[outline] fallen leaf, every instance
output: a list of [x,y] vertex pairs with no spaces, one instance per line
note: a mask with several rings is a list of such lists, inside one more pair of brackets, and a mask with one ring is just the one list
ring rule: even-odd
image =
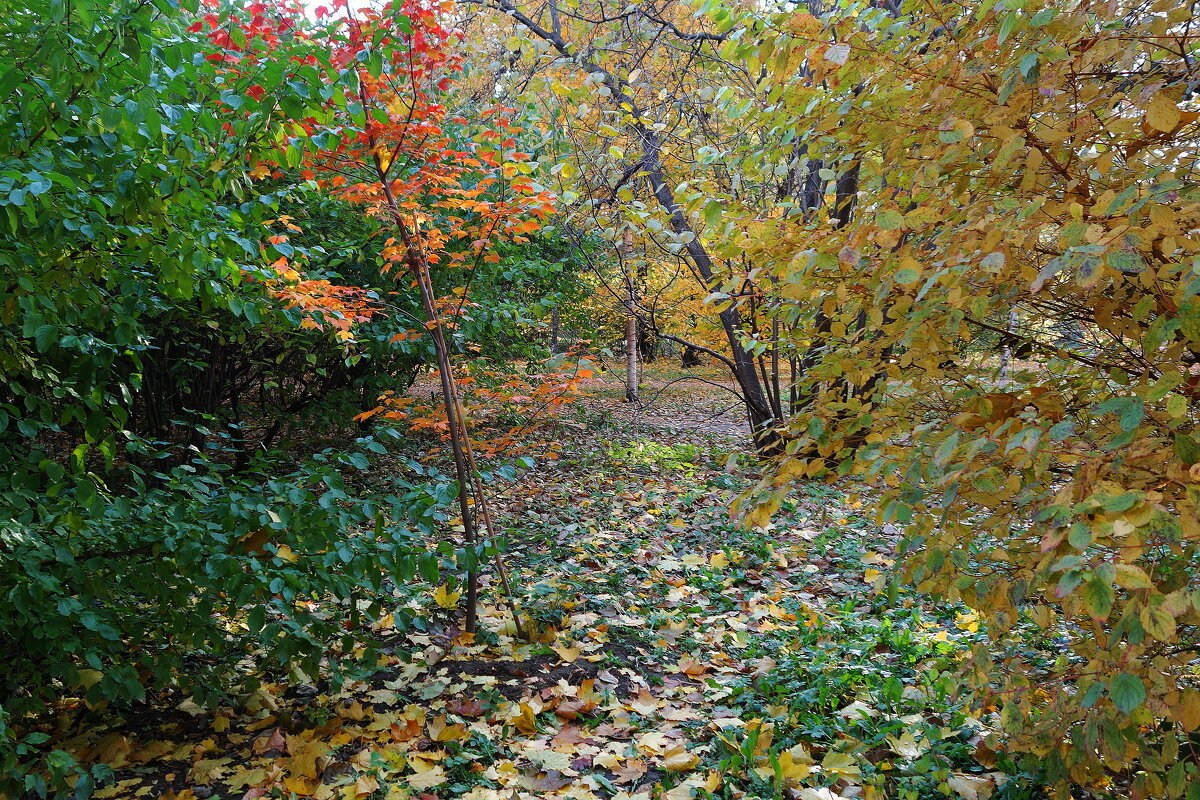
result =
[[579,658],[582,652],[582,648],[556,644],[550,647],[565,663],[572,663]]
[[445,742],[456,741],[467,738],[470,734],[463,724],[449,724],[446,717],[442,715],[430,721],[427,727],[430,739],[436,742]]
[[441,585],[436,588],[432,594],[434,600],[440,608],[451,609],[456,608],[461,595],[461,591],[449,592],[447,585]]
[[947,784],[962,800],[988,800],[992,795],[996,787],[994,782],[987,777],[977,776],[960,773],[956,773],[947,778]]
[[354,791],[357,796],[362,797],[370,795],[377,791],[380,786],[378,779],[372,775],[368,774],[363,774],[358,776],[354,784]]
[[247,787],[256,786],[264,782],[267,776],[266,770],[262,768],[255,768],[251,769],[241,768],[235,771],[226,781],[229,787],[235,790]]
[[635,698],[629,703],[627,707],[643,716],[647,716],[653,713],[662,705],[659,700],[652,695],[644,686]]
[[527,750],[524,754],[529,761],[535,764],[543,770],[554,770],[564,773],[573,771],[571,767],[574,758],[571,754],[550,750]]
[[690,752],[683,746],[677,746],[667,751],[663,754],[662,765],[666,770],[673,772],[681,772],[688,771],[694,768],[699,761],[699,757],[695,754]]
[[554,770],[550,770],[544,774],[529,781],[529,788],[538,792],[552,792],[563,788],[569,785],[573,782],[571,778],[565,776]]
[[614,782],[619,784],[630,783],[636,783],[646,774],[648,767],[646,763],[643,759],[632,759],[623,763],[620,768],[614,771]]
[[412,789],[428,789],[446,782],[447,778],[443,768],[439,765],[433,765],[411,775],[405,776],[404,780]]

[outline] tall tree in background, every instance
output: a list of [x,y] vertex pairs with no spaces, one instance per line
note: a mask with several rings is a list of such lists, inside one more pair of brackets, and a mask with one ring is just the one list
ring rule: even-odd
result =
[[[590,153],[556,173],[568,181],[579,175],[592,211],[606,204],[620,204],[621,214],[660,239],[666,247],[686,260],[696,280],[707,292],[730,297],[746,289],[747,276],[740,261],[715,259],[705,237],[722,229],[722,202],[687,189],[695,160],[704,160],[702,134],[717,127],[708,104],[718,89],[721,76],[744,83],[747,77],[735,67],[727,67],[715,52],[725,36],[703,31],[676,3],[648,3],[625,9],[610,8],[602,3],[561,5],[554,2],[533,7],[509,0],[497,0],[485,6],[510,18],[537,41],[530,52],[535,72],[551,62],[557,66],[536,82],[569,101],[563,113],[575,139],[591,138],[577,153]],[[725,301],[716,312],[725,336],[725,353],[709,351],[728,366],[738,386],[757,441],[764,446],[775,440],[771,428],[778,418],[777,407],[758,367],[754,345],[746,341],[748,331],[740,305]],[[710,76],[703,68],[721,69]],[[681,153],[672,142],[683,141]]]

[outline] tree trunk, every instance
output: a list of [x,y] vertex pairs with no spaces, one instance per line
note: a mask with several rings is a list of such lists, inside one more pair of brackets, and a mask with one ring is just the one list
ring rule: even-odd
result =
[[[642,363],[649,363],[654,361],[657,356],[658,338],[654,335],[653,324],[645,324],[642,318],[638,318],[638,341],[639,357]],[[637,278],[637,290],[640,302],[644,303],[648,281],[649,260],[645,258],[638,260],[636,272]],[[652,316],[653,309],[643,309],[648,316]]]
[[[778,442],[778,434],[771,429],[777,421],[755,368],[754,360],[742,344],[741,337],[742,322],[737,308],[731,305],[724,308],[718,315],[730,347],[733,375],[739,386],[747,411],[755,443],[761,449],[773,448]],[[713,261],[699,238],[692,229],[681,206],[676,202],[673,189],[666,182],[660,160],[661,142],[658,133],[639,123],[635,126],[642,146],[644,173],[653,195],[668,216],[671,228],[677,234],[689,233],[693,235],[685,246],[686,252],[708,288],[713,289],[717,284]]]
[[[856,204],[859,170],[859,161],[855,161],[838,175],[835,185],[835,202],[829,213],[834,230],[842,228],[851,222]],[[819,361],[824,347],[823,337],[831,332],[832,319],[819,307],[814,316],[814,340],[798,361],[799,372],[802,377]],[[813,391],[802,394],[794,391],[792,397],[792,415],[803,409],[814,399]],[[816,208],[809,208],[805,199],[805,214],[811,214]]]
[[[1000,379],[1000,386],[1006,386],[1009,382],[1009,374],[1012,356],[1012,352],[1011,343],[1014,339],[1010,336],[1002,337],[1004,342],[1001,356]],[[1010,333],[1016,328],[1017,320],[1016,310],[1014,309],[1009,312],[1006,328],[1006,333]]]
[[[638,389],[639,382],[638,377],[639,368],[638,359],[639,352],[637,333],[638,329],[636,316],[632,313],[628,313],[626,319],[626,364],[627,368],[625,401],[631,403],[639,402]],[[629,300],[631,304],[634,299],[631,291]]]
[[632,230],[626,229],[620,250],[624,254],[622,259],[626,281],[626,331],[625,340],[627,368],[625,402],[634,403],[639,401],[638,389],[639,385],[639,346],[637,308],[638,299],[636,283],[629,259],[633,249]]

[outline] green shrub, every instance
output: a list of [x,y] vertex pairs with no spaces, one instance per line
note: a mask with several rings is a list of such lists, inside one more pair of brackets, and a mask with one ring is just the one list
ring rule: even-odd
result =
[[[86,503],[72,491],[48,501],[11,488],[0,496],[6,509],[26,508],[0,527],[0,661],[4,666],[2,705],[13,727],[64,695],[79,695],[91,706],[128,704],[159,690],[175,689],[209,705],[227,701],[230,687],[252,690],[235,666],[251,655],[267,673],[295,668],[317,676],[327,652],[348,653],[369,642],[359,622],[393,609],[395,596],[419,574],[436,577],[439,557],[427,549],[443,506],[455,496],[455,485],[415,463],[366,493],[346,488],[351,479],[361,480],[373,453],[387,452],[380,442],[362,438],[352,450],[318,452],[289,475],[270,474],[270,464],[238,474],[217,463],[198,460],[153,477],[156,484],[130,496],[105,496]],[[13,780],[43,780],[2,752],[10,789]]]

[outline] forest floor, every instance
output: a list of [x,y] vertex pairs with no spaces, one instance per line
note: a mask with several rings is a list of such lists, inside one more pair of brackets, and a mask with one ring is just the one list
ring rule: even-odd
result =
[[[478,636],[462,633],[453,587],[415,586],[403,608],[426,621],[421,630],[396,631],[389,616],[372,626],[383,643],[383,661],[336,689],[320,677],[267,683],[240,709],[211,714],[186,701],[127,728],[86,735],[86,753],[116,765],[116,782],[98,792],[100,798],[161,797],[176,800],[297,796],[345,800],[566,798],[620,800],[704,798],[1015,798],[1040,796],[984,744],[985,723],[949,699],[959,656],[982,635],[972,614],[920,600],[890,579],[896,538],[870,522],[869,500],[848,494],[849,487],[809,486],[764,530],[744,530],[729,521],[728,503],[755,478],[736,411],[717,414],[734,400],[718,385],[676,380],[684,371],[663,364],[646,375],[646,409],[622,403],[621,377],[614,370],[588,382],[590,395],[553,430],[558,455],[493,488],[509,571],[527,636],[520,638],[494,581],[486,582]],[[702,370],[699,376],[720,383],[719,375]]]

